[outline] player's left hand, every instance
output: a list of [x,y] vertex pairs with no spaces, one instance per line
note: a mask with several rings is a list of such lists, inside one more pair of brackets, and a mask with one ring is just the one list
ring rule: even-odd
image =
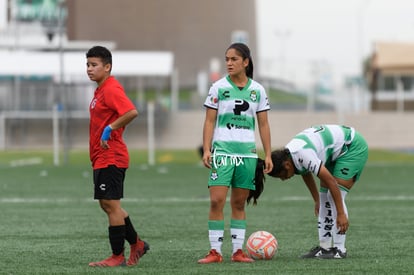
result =
[[263,172],[266,174],[272,171],[273,169],[273,163],[271,157],[266,157],[265,159],[265,163]]
[[100,146],[104,149],[108,149],[111,147],[108,145],[108,141],[101,140],[100,142]]
[[203,158],[202,158],[204,166],[207,168],[211,169],[212,165],[212,159],[211,152],[207,151],[206,150],[203,154]]
[[344,234],[345,234],[348,229],[349,225],[348,219],[347,218],[345,214],[338,214],[337,217],[337,227],[339,231],[339,233]]
[[100,145],[103,149],[107,149],[109,148],[108,141],[110,138],[110,137],[112,131],[112,127],[109,125],[104,128],[104,129],[101,136]]

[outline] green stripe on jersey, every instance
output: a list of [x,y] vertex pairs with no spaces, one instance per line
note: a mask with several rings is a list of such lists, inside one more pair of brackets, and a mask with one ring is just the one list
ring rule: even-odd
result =
[[[317,132],[320,136],[324,144],[325,149],[326,147],[325,156],[326,161],[325,165],[331,162],[331,157],[333,153],[334,148],[331,146],[334,142],[334,139],[332,134],[328,127],[323,127],[322,125],[323,129],[323,130]],[[321,129],[321,127],[315,127],[315,129]]]
[[247,115],[243,115],[235,116],[230,113],[226,113],[218,116],[218,127],[225,127],[229,129],[233,128],[235,129],[254,130],[255,128],[255,118]]
[[303,134],[298,134],[300,135],[295,136],[295,139],[300,139],[304,141],[306,145],[302,148],[306,149],[308,148],[314,150],[316,152],[317,150],[313,143],[307,136]]

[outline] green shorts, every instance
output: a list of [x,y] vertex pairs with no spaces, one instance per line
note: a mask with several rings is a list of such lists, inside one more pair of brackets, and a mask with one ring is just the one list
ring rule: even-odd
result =
[[208,186],[224,186],[255,190],[255,174],[257,163],[257,158],[252,158],[217,155],[213,158],[213,162],[208,183]]
[[353,178],[355,182],[358,180],[363,170],[368,158],[368,147],[366,142],[364,138],[357,132],[355,132],[355,136],[352,142],[348,147],[346,152],[335,161],[325,166],[331,172],[334,177],[346,180]]

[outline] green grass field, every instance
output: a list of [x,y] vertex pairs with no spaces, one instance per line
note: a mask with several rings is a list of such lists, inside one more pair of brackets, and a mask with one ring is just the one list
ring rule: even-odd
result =
[[[1,246],[0,274],[214,274],[413,274],[414,191],[412,173],[414,166],[414,154],[410,154],[382,151],[372,151],[365,171],[360,180],[347,197],[347,204],[350,215],[350,227],[347,237],[348,258],[341,260],[305,260],[297,258],[317,243],[316,219],[313,214],[313,203],[307,189],[298,177],[284,182],[268,177],[258,206],[247,206],[247,235],[258,230],[270,231],[277,237],[279,244],[277,255],[271,261],[257,261],[252,264],[230,263],[231,244],[227,229],[223,248],[224,262],[220,264],[198,265],[196,261],[208,252],[207,219],[209,205],[207,184],[208,170],[200,166],[197,152],[162,151],[157,153],[157,166],[146,166],[146,152],[131,152],[131,166],[127,173],[124,205],[141,237],[150,243],[151,249],[141,260],[139,265],[132,267],[108,268],[88,268],[89,261],[101,260],[111,254],[107,236],[107,218],[93,199],[92,178],[87,152],[71,152],[65,166],[53,167],[51,152],[0,152],[0,198],[1,220],[0,224]],[[226,229],[229,224],[229,204],[226,208]]]

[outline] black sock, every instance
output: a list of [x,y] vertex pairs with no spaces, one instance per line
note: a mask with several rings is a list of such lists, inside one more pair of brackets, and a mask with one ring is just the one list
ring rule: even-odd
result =
[[137,242],[137,238],[139,238],[137,233],[131,221],[130,220],[129,216],[124,219],[125,221],[125,239],[127,240],[129,244],[134,244]]
[[120,225],[118,226],[109,226],[108,230],[109,232],[109,238],[112,251],[114,255],[119,255],[123,253],[124,247],[125,238],[126,226],[124,225]]

